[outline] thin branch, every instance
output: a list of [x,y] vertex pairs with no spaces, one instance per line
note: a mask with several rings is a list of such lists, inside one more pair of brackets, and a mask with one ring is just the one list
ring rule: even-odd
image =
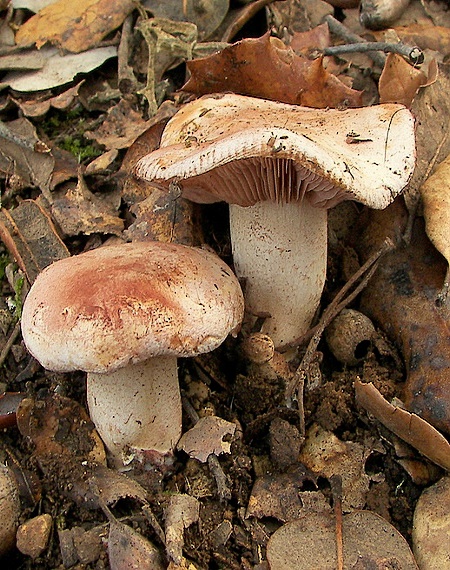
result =
[[0,354],[0,366],[3,365],[8,355],[11,348],[18,337],[20,332],[20,320],[15,325],[7,341]]
[[[365,39],[362,37],[352,32],[345,26],[333,17],[329,15],[324,18],[324,19],[332,33],[342,39],[347,43],[365,43]],[[383,68],[386,60],[386,57],[378,51],[368,52],[368,55],[374,62],[378,67]]]
[[395,53],[405,58],[410,64],[415,66],[424,63],[424,53],[416,46],[410,46],[400,42],[396,43],[384,42],[359,42],[357,43],[353,43],[328,47],[323,49],[322,52],[325,55],[332,55],[337,56],[342,54],[355,53],[379,52],[390,53]]
[[[303,398],[303,390],[300,392],[308,378],[308,372],[324,330],[341,311],[345,307],[356,298],[367,285],[377,268],[381,257],[394,249],[395,245],[391,238],[386,238],[381,247],[373,254],[369,258],[341,289],[336,295],[333,300],[324,311],[318,325],[313,329],[314,333],[311,338],[301,362],[293,376],[293,378],[286,390],[286,395],[288,403],[296,399],[299,403]],[[350,289],[359,281],[360,281],[353,291],[349,293]],[[303,404],[299,405],[299,409],[303,409]]]

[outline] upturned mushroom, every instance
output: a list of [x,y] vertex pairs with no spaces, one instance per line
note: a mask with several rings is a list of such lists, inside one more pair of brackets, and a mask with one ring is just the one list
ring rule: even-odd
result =
[[91,418],[117,466],[122,466],[135,456],[143,460],[162,461],[171,454],[181,434],[181,403],[177,371],[177,357],[189,357],[213,350],[222,343],[229,333],[234,334],[239,327],[243,316],[244,301],[238,280],[225,263],[216,255],[205,250],[179,245],[155,242],[144,242],[103,247],[55,262],[40,274],[32,286],[23,306],[22,331],[24,341],[31,354],[47,369],[62,372],[82,370],[87,372],[87,398]]
[[400,104],[386,104],[347,110],[307,108],[233,94],[204,96],[187,104],[169,121],[163,132],[159,149],[142,158],[136,166],[136,175],[166,189],[176,184],[188,199],[204,204],[224,200],[230,203],[230,230],[236,274],[244,281],[246,305],[249,314],[271,314],[262,330],[272,337],[277,348],[291,342],[307,331],[320,300],[326,275],[327,229],[326,210],[344,200],[353,199],[373,208],[383,209],[402,191],[412,174],[415,162],[414,119],[409,110]]

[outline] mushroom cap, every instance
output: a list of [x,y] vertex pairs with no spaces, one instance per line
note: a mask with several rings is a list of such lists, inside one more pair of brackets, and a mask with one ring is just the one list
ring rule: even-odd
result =
[[415,162],[414,120],[410,111],[401,104],[385,104],[346,110],[309,108],[233,94],[202,97],[182,107],[168,123],[163,133],[159,149],[142,158],[136,166],[135,174],[166,190],[170,183],[178,183],[186,197],[194,201],[206,203],[222,200],[243,206],[249,206],[267,200],[286,202],[300,199],[306,194],[313,204],[322,207],[330,207],[345,199],[354,199],[373,208],[384,208],[400,193],[412,175]]
[[31,354],[47,369],[58,371],[82,370],[90,372],[106,372],[159,355],[169,355],[187,357],[213,350],[238,328],[243,317],[243,297],[238,280],[227,265],[216,255],[207,251],[180,245],[156,242],[142,242],[103,247],[55,262],[38,275],[24,303],[22,317],[22,332],[24,341]]

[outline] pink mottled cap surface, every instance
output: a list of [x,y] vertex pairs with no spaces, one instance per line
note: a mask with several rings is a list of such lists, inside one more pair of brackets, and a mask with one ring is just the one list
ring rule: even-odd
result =
[[24,303],[22,318],[22,332],[24,341],[31,354],[47,369],[58,371],[82,370],[90,372],[106,372],[159,355],[188,357],[213,350],[241,325],[244,307],[243,296],[237,279],[228,266],[216,255],[205,250],[179,245],[156,242],[143,242],[103,247],[75,256],[58,261],[45,269],[36,279]]

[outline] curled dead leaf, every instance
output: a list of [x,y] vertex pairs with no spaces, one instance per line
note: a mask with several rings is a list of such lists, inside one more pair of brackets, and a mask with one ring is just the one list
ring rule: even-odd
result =
[[446,270],[446,263],[427,238],[422,218],[417,218],[414,225],[410,245],[402,244],[402,233],[406,220],[406,209],[399,200],[381,213],[372,211],[363,237],[360,241],[361,252],[364,257],[378,241],[379,237],[389,235],[400,244],[394,251],[386,255],[363,293],[361,300],[361,310],[373,319],[401,349],[406,367],[407,377],[400,397],[405,404],[406,409],[424,419],[441,431],[450,434],[450,385],[448,380],[450,368],[450,338],[448,332],[450,312],[446,306],[436,306],[436,299],[442,288]]
[[322,58],[311,60],[297,54],[277,38],[272,37],[267,33],[256,39],[245,39],[230,46],[211,56],[190,61],[187,63],[191,76],[182,89],[200,95],[231,91],[235,93],[317,108],[336,107],[361,107],[361,93],[348,87],[336,77],[324,69]]
[[446,259],[450,264],[450,242],[449,238],[450,226],[450,155],[448,155],[439,165],[431,176],[424,182],[420,188],[420,193],[422,197],[426,227],[426,231],[428,236],[436,248]]
[[418,416],[388,402],[375,387],[371,382],[367,384],[357,381],[355,385],[356,402],[369,412],[391,431],[407,442],[429,459],[446,470],[450,470],[450,445],[446,438],[427,422]]
[[34,44],[39,48],[47,42],[51,42],[71,52],[78,53],[95,46],[109,33],[120,25],[126,17],[135,7],[133,0],[79,0],[75,2],[68,2],[64,0],[59,0],[42,9],[23,24],[19,29],[15,38],[17,44],[23,46]]

